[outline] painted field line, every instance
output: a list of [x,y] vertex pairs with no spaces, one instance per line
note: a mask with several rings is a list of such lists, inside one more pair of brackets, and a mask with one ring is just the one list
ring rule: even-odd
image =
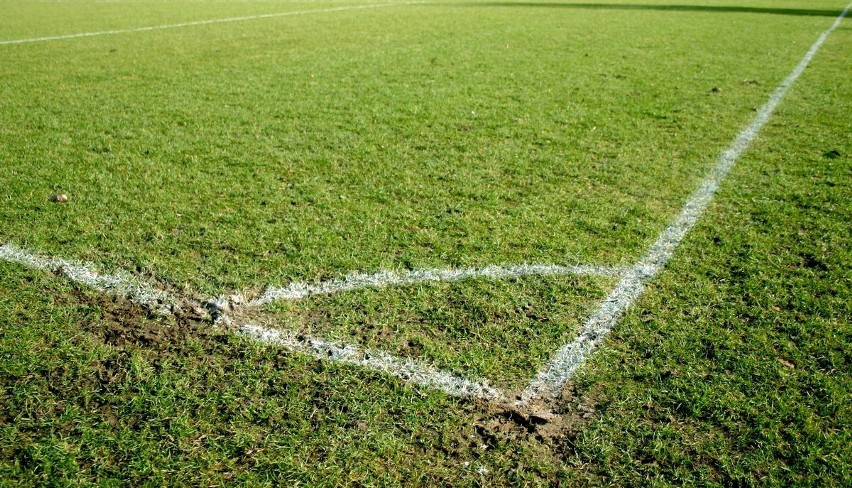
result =
[[[384,373],[421,386],[438,389],[452,396],[469,397],[508,404],[506,395],[499,389],[492,386],[485,380],[471,380],[411,358],[395,356],[383,350],[365,350],[353,344],[341,344],[250,324],[241,324],[236,333],[257,341],[282,347],[288,350],[309,355],[317,359],[337,362]],[[218,311],[211,314],[214,321],[232,322],[227,312],[232,304],[226,299],[212,299],[201,302],[179,297],[158,289],[141,279],[123,271],[106,274],[100,273],[95,265],[78,261],[46,256],[7,243],[0,246],[0,260],[15,263],[34,269],[59,273],[73,281],[110,295],[122,297],[165,316],[179,314],[181,304],[197,308]],[[520,265],[508,267],[494,266],[456,270],[427,270],[404,273],[382,273],[371,275],[349,275],[372,277],[369,286],[386,286],[391,283],[375,283],[376,278],[392,276],[397,278],[392,284],[423,281],[454,280],[477,276],[497,278],[539,274],[586,274],[612,276],[624,270],[617,268],[590,266]],[[324,289],[328,294],[342,289],[332,290],[327,282]],[[357,280],[342,281],[351,286],[361,282]]]
[[32,268],[47,271],[60,273],[73,281],[108,294],[125,298],[138,305],[143,306],[161,315],[170,315],[179,308],[180,300],[165,291],[159,290],[137,277],[125,272],[120,271],[109,275],[99,273],[94,266],[90,264],[53,257],[47,257],[27,251],[11,243],[0,246],[0,260],[16,263]]
[[224,23],[241,22],[255,20],[333,12],[381,8],[422,4],[426,2],[418,1],[414,2],[408,2],[377,4],[346,6],[330,8],[263,14],[254,15],[202,20],[142,27],[99,31],[70,34],[8,40],[0,40],[0,45],[8,45],[63,40],[88,37],[134,33],[154,31]]
[[425,269],[402,272],[382,271],[371,274],[361,273],[352,273],[342,278],[313,284],[304,282],[294,283],[284,287],[266,289],[261,296],[246,305],[259,306],[281,300],[295,300],[314,295],[327,295],[367,288],[376,288],[416,284],[427,282],[449,282],[477,278],[504,279],[537,275],[621,276],[630,268],[586,265],[520,264],[511,266],[499,266],[493,265],[480,268],[438,269]]
[[[240,327],[237,333],[257,341],[278,346],[293,351],[309,355],[317,359],[338,362],[384,373],[418,385],[439,389],[453,396],[477,398],[490,401],[503,400],[504,396],[500,390],[489,385],[487,381],[473,381],[449,372],[443,371],[411,358],[401,358],[380,350],[363,350],[357,346],[349,344],[337,344],[323,340],[247,324]],[[129,273],[120,271],[109,275],[98,272],[92,264],[52,257],[46,257],[23,249],[10,243],[0,246],[0,260],[15,263],[34,269],[60,273],[69,279],[109,295],[120,296],[165,316],[177,314],[181,300],[173,295],[155,288]],[[193,304],[192,300],[182,300],[188,304]],[[206,303],[216,303],[212,300]]]
[[522,394],[522,402],[541,397],[556,397],[564,385],[584,361],[601,343],[627,309],[641,294],[646,283],[655,277],[668,261],[685,236],[697,222],[734,164],[750,145],[768,120],[791,86],[799,77],[811,61],[826,39],[839,25],[851,7],[851,2],[837,18],[831,27],[821,34],[797,66],[778,86],[751,122],[720,156],[714,168],[689,198],[677,217],[662,233],[646,255],[639,260],[624,276],[613,291],[604,299],[600,307],[586,322],[575,340],[562,346],[547,364],[531,382]]
[[400,358],[380,350],[363,350],[353,345],[338,345],[320,339],[300,336],[277,330],[248,324],[241,326],[238,333],[256,341],[281,347],[293,351],[309,355],[320,360],[329,360],[372,370],[393,376],[418,385],[441,390],[453,396],[476,398],[491,401],[503,400],[504,396],[500,390],[491,386],[485,381],[479,382],[466,379],[454,374],[446,372],[410,358]]

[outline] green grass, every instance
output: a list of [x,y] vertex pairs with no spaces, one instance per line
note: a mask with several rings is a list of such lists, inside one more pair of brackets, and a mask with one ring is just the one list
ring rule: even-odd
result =
[[38,1],[4,0],[3,5],[6,18],[2,27],[3,36],[0,41],[25,38],[57,36],[89,32],[142,28],[156,25],[175,24],[202,20],[299,12],[315,9],[325,9],[377,3],[368,1],[356,2],[341,0],[319,1],[315,0],[231,2],[219,1],[189,1],[133,0],[117,2],[107,1]]
[[[664,9],[661,1],[640,7],[437,4],[330,13],[0,47],[0,241],[149,275],[171,287],[210,295],[362,271],[537,262],[631,264],[658,235],[717,157],[843,6],[836,1],[712,2],[704,9]],[[147,318],[140,310],[43,273],[0,262],[0,484],[64,484],[545,485],[849,485],[852,480],[850,252],[852,94],[848,20],[837,29],[738,166],[695,231],[565,392],[557,407],[561,428],[525,425],[486,405],[460,400],[381,375],[255,345],[194,322]],[[526,278],[506,281],[481,280],[361,291],[274,305],[268,310],[286,328],[416,356],[447,369],[519,389],[559,344],[569,339],[613,281],[588,278]],[[11,19],[0,24],[0,40],[354,4],[350,2],[226,2],[40,3],[2,2]],[[71,196],[67,205],[48,201],[58,191]]]
[[[0,157],[15,164],[0,176],[6,194],[0,238],[49,252],[144,271],[174,284],[215,294],[234,289],[389,268],[460,266],[525,261],[631,263],[653,240],[722,149],[800,56],[826,22],[821,17],[755,16],[608,10],[604,22],[596,10],[464,7],[434,5],[342,12],[5,47],[1,110],[5,117]],[[68,206],[50,205],[49,195],[60,191],[71,196]]]
[[355,343],[384,350],[397,355],[419,357],[440,368],[473,378],[486,378],[496,385],[513,390],[522,390],[535,371],[544,365],[559,345],[572,339],[582,323],[615,279],[528,277],[501,281],[482,279],[407,287],[371,289],[276,304],[270,307],[271,316],[264,318],[273,325],[285,323],[289,329],[308,336],[329,338],[344,343]]
[[850,305],[852,246],[850,242],[852,143],[849,138],[852,85],[838,81],[852,66],[843,49],[852,38],[847,22],[827,42],[817,59],[788,95],[755,147],[740,161],[705,218],[645,296],[615,330],[609,344],[585,368],[579,387],[597,390],[602,415],[578,435],[563,442],[567,459],[599,479],[626,485],[650,483],[799,486],[847,486],[852,478],[852,375],[852,309]]

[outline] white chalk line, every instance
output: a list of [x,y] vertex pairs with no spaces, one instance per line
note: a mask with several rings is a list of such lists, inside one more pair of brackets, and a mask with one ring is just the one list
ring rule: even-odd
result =
[[324,340],[296,335],[292,333],[246,324],[239,328],[239,333],[256,341],[273,345],[312,356],[320,360],[327,360],[356,366],[384,373],[421,386],[438,389],[452,396],[476,398],[491,401],[504,400],[504,394],[498,389],[489,385],[487,381],[473,381],[433,367],[411,358],[401,358],[380,350],[365,350],[350,344],[334,344]]
[[[472,380],[434,367],[409,357],[400,357],[381,350],[365,350],[355,345],[329,341],[251,324],[238,324],[237,333],[259,342],[274,345],[319,359],[342,363],[384,373],[421,386],[439,389],[452,396],[476,398],[508,404],[504,393],[484,380]],[[100,273],[95,265],[54,257],[46,257],[9,243],[0,246],[0,260],[16,263],[30,268],[47,271],[58,271],[69,279],[110,295],[119,296],[164,315],[173,315],[180,311],[179,304],[184,303],[199,309],[216,309],[213,318],[226,323],[232,320],[228,315],[228,310],[241,304],[241,299],[213,299],[198,303],[189,299],[182,299],[156,288],[137,277],[123,271],[107,274]],[[372,274],[351,274],[346,279],[319,284],[322,293],[334,293],[348,291],[359,286],[384,286],[446,279],[451,281],[478,277],[509,278],[518,276],[580,274],[612,276],[620,272],[621,268],[590,265],[576,265],[570,266],[525,264],[510,267],[492,266],[481,268],[420,270],[405,273],[383,272]],[[366,281],[352,277],[367,277]],[[266,300],[280,299],[277,295]]]
[[278,300],[296,300],[315,295],[326,295],[352,291],[365,288],[378,288],[408,285],[430,282],[450,282],[477,278],[498,279],[507,279],[538,275],[545,276],[577,275],[588,276],[621,276],[627,271],[627,267],[587,265],[523,264],[508,266],[491,265],[480,268],[421,269],[402,272],[392,271],[380,271],[376,273],[353,273],[341,278],[313,284],[302,282],[293,283],[287,286],[267,288],[258,298],[247,303],[248,306],[261,306]]
[[48,36],[0,41],[0,45],[7,45],[53,41],[89,37],[145,32],[224,23],[239,22],[283,17],[335,12],[353,10],[358,10],[422,4],[426,2],[401,2],[397,3],[373,4],[336,7],[331,8],[261,14],[255,15],[202,20],[143,27],[87,32],[63,35]]
[[689,198],[677,217],[662,233],[646,255],[631,268],[603,301],[597,311],[586,321],[576,339],[562,346],[522,393],[521,402],[544,397],[554,398],[583,362],[601,343],[625,312],[641,294],[645,284],[656,276],[665,265],[688,232],[693,228],[735,163],[751,144],[792,85],[799,77],[811,61],[826,39],[839,25],[851,7],[851,2],[837,18],[831,27],[821,34],[797,66],[778,86],[751,122],[721,154],[714,168]]
[[60,273],[72,281],[85,285],[93,289],[115,296],[120,296],[162,315],[170,315],[179,309],[180,300],[165,291],[159,290],[142,280],[128,273],[119,271],[113,274],[102,274],[92,264],[52,257],[47,257],[27,251],[11,243],[0,246],[0,260],[16,263],[32,268],[47,271]]
[[[381,350],[363,350],[357,346],[349,344],[337,344],[321,339],[299,335],[245,323],[237,329],[239,334],[260,342],[275,345],[296,352],[306,354],[318,359],[353,365],[387,374],[421,386],[439,389],[453,396],[469,397],[492,401],[503,398],[503,392],[489,385],[487,381],[472,381],[452,373],[443,371],[411,358],[398,357]],[[164,291],[158,289],[131,274],[119,271],[112,274],[104,274],[98,271],[94,265],[78,261],[40,255],[29,251],[10,243],[0,246],[0,260],[15,263],[29,268],[52,272],[59,272],[70,280],[110,295],[120,296],[163,315],[172,315],[178,312],[181,300]],[[198,308],[203,308],[201,304],[196,304]],[[216,303],[212,300],[206,303]]]

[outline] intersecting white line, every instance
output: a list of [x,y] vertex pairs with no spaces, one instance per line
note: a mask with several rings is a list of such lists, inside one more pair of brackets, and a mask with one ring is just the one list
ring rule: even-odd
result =
[[522,394],[522,402],[541,397],[556,397],[566,383],[585,360],[603,341],[627,309],[641,294],[646,283],[655,277],[668,261],[685,236],[697,222],[734,164],[750,145],[794,82],[798,79],[829,35],[836,29],[851,7],[851,2],[837,18],[831,27],[821,34],[797,66],[778,86],[751,122],[734,140],[728,149],[722,152],[714,168],[689,198],[677,217],[662,233],[646,255],[633,266],[603,301],[599,308],[586,322],[575,340],[562,346],[543,369],[537,375]]
[[521,264],[509,266],[499,266],[493,265],[480,268],[440,269],[421,269],[402,272],[390,271],[380,271],[376,273],[353,273],[341,278],[314,284],[301,282],[278,288],[269,288],[258,298],[248,303],[249,306],[259,306],[280,300],[297,300],[313,295],[324,295],[352,291],[364,288],[398,286],[429,282],[449,282],[477,278],[504,279],[538,275],[550,276],[557,275],[608,276],[621,276],[627,271],[627,267],[587,265]]
[[[475,398],[508,404],[505,393],[489,384],[487,380],[472,380],[451,372],[441,370],[422,361],[407,357],[400,357],[381,350],[365,350],[353,344],[336,343],[287,331],[267,328],[248,323],[239,323],[237,333],[256,341],[277,346],[322,360],[334,361],[384,373],[414,384],[439,389],[450,395]],[[58,271],[69,279],[110,295],[122,297],[163,315],[179,314],[182,304],[201,309],[218,308],[215,315],[220,319],[229,319],[226,299],[212,299],[201,302],[179,297],[157,288],[141,278],[122,271],[111,274],[101,273],[94,264],[54,257],[47,257],[24,249],[11,243],[0,245],[0,260],[16,263],[30,268],[48,271]],[[563,274],[569,270],[585,270],[595,274],[611,275],[610,268],[592,266],[521,265],[510,267],[486,267],[481,270],[491,269],[493,278],[518,276],[519,269],[526,274]],[[454,272],[448,274],[449,279],[462,279],[470,276],[471,270],[466,270],[468,276]],[[337,290],[326,289],[327,293],[348,291],[342,288]],[[384,276],[384,272],[378,274],[369,276]],[[430,275],[433,281],[440,278]]]
[[426,2],[402,2],[398,3],[371,4],[307,10],[264,14],[214,19],[210,19],[132,28],[87,32],[71,34],[7,40],[0,40],[0,45],[6,45],[53,41],[89,37],[144,32],[214,24],[238,22],[283,17],[335,12],[342,11],[368,9],[421,4]]

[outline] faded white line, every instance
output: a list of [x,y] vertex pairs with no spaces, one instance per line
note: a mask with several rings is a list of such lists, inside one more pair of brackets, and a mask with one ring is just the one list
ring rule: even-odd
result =
[[663,232],[645,256],[631,268],[583,326],[579,335],[575,340],[561,347],[548,363],[531,382],[522,395],[522,402],[541,397],[556,397],[564,385],[584,361],[601,343],[627,309],[642,293],[645,283],[654,278],[665,265],[688,232],[692,229],[737,160],[750,145],[794,82],[799,78],[828,36],[836,29],[852,6],[851,2],[837,18],[831,27],[821,34],[798,65],[779,85],[752,121],[720,156],[714,168],[688,200],[678,216]]
[[400,358],[383,351],[371,350],[363,350],[356,346],[347,344],[339,345],[315,338],[297,336],[289,333],[248,324],[241,327],[239,333],[260,342],[271,344],[293,351],[307,354],[321,360],[328,360],[356,366],[381,372],[421,386],[439,389],[453,396],[470,397],[492,401],[501,400],[505,397],[501,391],[491,386],[485,381],[480,382],[472,381],[422,363],[410,358]]
[[269,288],[258,298],[248,303],[249,306],[258,306],[281,300],[297,300],[313,295],[326,295],[352,291],[364,288],[397,286],[439,281],[446,282],[477,278],[504,279],[536,275],[574,275],[597,276],[622,276],[628,268],[589,265],[521,264],[510,266],[499,266],[493,265],[480,268],[440,269],[425,269],[402,272],[382,271],[371,274],[361,273],[352,273],[343,278],[314,284],[300,282],[277,288]]
[[392,3],[336,7],[332,8],[273,13],[215,19],[211,19],[133,28],[109,30],[62,35],[48,36],[0,41],[0,45],[8,45],[63,40],[88,37],[134,33],[198,26],[213,24],[239,22],[282,17],[335,12],[351,10],[357,10],[422,4],[426,2],[403,2],[399,3]]
[[113,274],[101,274],[90,264],[53,257],[47,257],[27,251],[11,243],[0,246],[0,260],[17,263],[31,268],[53,272],[61,273],[69,279],[99,291],[115,296],[120,296],[162,315],[169,315],[178,310],[180,301],[169,293],[157,289],[140,279],[125,272],[117,272]]

